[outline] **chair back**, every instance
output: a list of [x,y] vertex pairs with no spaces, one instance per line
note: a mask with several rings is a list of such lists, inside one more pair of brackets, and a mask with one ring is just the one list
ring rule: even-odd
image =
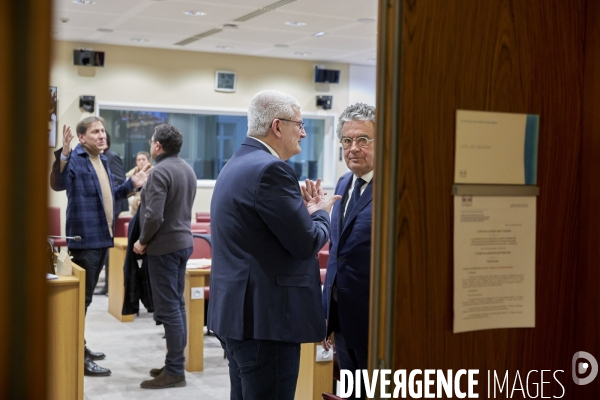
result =
[[196,215],[196,222],[205,222],[210,223],[210,213],[208,212],[197,212]]
[[326,269],[327,267],[329,256],[329,251],[325,251],[321,250],[318,254],[318,258],[319,268],[322,270]]
[[[61,224],[60,207],[48,207],[48,219],[49,217],[48,226],[48,235],[53,236],[61,236]],[[67,246],[66,239],[58,238],[53,238],[54,247],[60,248],[59,247]]]
[[[210,222],[192,222],[191,225],[191,229],[192,233],[206,233],[210,234],[211,233],[210,228]],[[205,232],[200,232],[203,231]]]
[[116,222],[115,225],[114,237],[128,237],[128,232],[126,228],[125,227],[125,223],[129,222],[133,217],[132,215],[124,215],[118,217]]
[[59,236],[61,232],[60,225],[60,207],[48,207],[49,227],[48,235]]
[[210,238],[210,235],[202,234],[194,234],[194,243],[192,255],[191,254],[190,259],[199,259],[203,258],[210,259],[212,258],[212,250]]

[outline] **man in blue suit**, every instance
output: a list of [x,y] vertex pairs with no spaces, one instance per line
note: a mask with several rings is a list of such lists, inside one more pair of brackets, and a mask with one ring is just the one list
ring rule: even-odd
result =
[[[337,129],[337,134],[343,149],[345,161],[350,171],[340,179],[334,192],[343,198],[333,209],[332,218],[330,256],[328,262],[323,294],[323,304],[328,322],[326,338],[333,332],[340,369],[356,370],[368,368],[368,337],[372,204],[372,186],[374,163],[375,108],[359,102],[346,108],[339,118]],[[331,344],[325,339],[323,345],[327,350]]]
[[248,110],[248,136],[219,174],[211,202],[212,258],[208,328],[215,332],[227,354],[231,386],[231,399],[258,400],[293,400],[298,376],[301,343],[321,341],[325,334],[325,320],[321,304],[321,293],[317,254],[329,238],[329,211],[339,196],[326,200],[319,180],[315,183],[308,181],[301,191],[295,171],[284,161],[301,151],[300,142],[306,136],[298,102],[287,94],[271,90],[258,93],[252,100]]

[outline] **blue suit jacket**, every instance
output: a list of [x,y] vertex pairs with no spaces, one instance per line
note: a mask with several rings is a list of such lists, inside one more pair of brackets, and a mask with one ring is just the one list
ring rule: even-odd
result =
[[[110,234],[104,208],[99,179],[91,162],[88,154],[79,143],[71,152],[69,160],[61,174],[60,169],[60,156],[62,148],[56,151],[50,179],[51,188],[56,191],[66,190],[68,201],[66,213],[66,236],[81,236],[81,242],[68,240],[68,249],[88,249],[113,247],[113,239]],[[108,165],[106,156],[101,153],[100,158],[107,171],[113,193],[113,201],[126,198],[127,194],[134,190],[130,178],[116,188],[114,184],[114,178]]]
[[[337,288],[337,302],[339,324],[349,347],[366,351],[368,347],[370,272],[371,238],[372,204],[372,180],[367,186],[348,216],[343,222],[343,212],[348,192],[352,183],[353,173],[348,173],[341,178],[336,187],[335,193],[343,196],[342,200],[335,203],[332,215],[332,223],[330,252],[323,292],[323,304],[328,320],[330,316],[331,289],[335,281]],[[327,335],[331,334],[329,325]]]
[[302,199],[297,178],[292,168],[286,163],[271,154],[263,144],[248,137],[221,171],[216,182],[211,203],[212,263],[207,327],[221,337],[237,339],[262,339],[296,343],[321,341],[325,334],[325,318],[321,303],[320,277],[317,254],[329,237],[329,214],[322,210],[309,215]]

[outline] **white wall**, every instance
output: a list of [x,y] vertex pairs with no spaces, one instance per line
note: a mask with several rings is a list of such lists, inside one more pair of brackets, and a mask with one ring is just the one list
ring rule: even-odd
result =
[[371,66],[350,65],[349,70],[349,99],[348,97],[349,104],[353,104],[360,102],[376,106],[376,68]]
[[[358,101],[369,102],[368,96],[374,96],[374,82],[369,67],[350,66],[346,64],[326,63],[327,68],[341,70],[339,84],[317,84],[313,82],[314,61],[308,61],[182,51],[67,42],[54,42],[50,79],[50,85],[58,88],[58,118],[59,130],[56,149],[49,150],[48,172],[54,158],[52,152],[62,146],[62,124],[70,125],[73,129],[82,118],[91,115],[79,109],[79,95],[95,95],[97,103],[117,103],[130,105],[184,108],[245,110],[255,93],[266,89],[277,89],[290,94],[297,98],[302,107],[302,112],[339,115],[347,105]],[[72,52],[75,48],[91,48],[106,52],[106,63],[104,68],[72,66]],[[229,70],[237,73],[237,89],[235,93],[215,92],[214,87],[215,70]],[[193,211],[209,211],[212,188],[199,187]],[[50,190],[49,205],[61,207],[62,213],[61,220],[64,224],[67,201],[65,192],[55,192]],[[325,111],[316,108],[316,95],[333,95],[332,109]],[[336,178],[347,170],[336,149],[335,162]],[[372,85],[372,94],[368,94],[368,85]],[[72,143],[73,148],[77,142],[76,137]]]

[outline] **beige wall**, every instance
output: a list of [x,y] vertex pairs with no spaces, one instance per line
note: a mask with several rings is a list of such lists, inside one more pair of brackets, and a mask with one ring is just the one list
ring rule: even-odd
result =
[[[340,84],[317,84],[313,82],[313,61],[305,61],[171,50],[141,48],[69,42],[54,42],[53,56],[51,66],[50,85],[58,87],[58,118],[59,130],[57,148],[62,147],[62,125],[67,124],[73,128],[83,117],[90,115],[79,110],[79,95],[95,95],[97,103],[122,103],[130,105],[157,106],[205,109],[218,108],[236,110],[245,110],[254,94],[264,89],[277,89],[288,93],[297,98],[304,112],[310,113],[339,115],[348,104],[349,94],[349,64],[326,63],[326,68],[341,70]],[[106,63],[104,68],[72,66],[72,51],[78,48],[89,48],[106,52]],[[229,70],[237,73],[237,91],[233,93],[215,92],[214,87],[215,70]],[[209,211],[212,188],[199,187],[193,211]],[[49,205],[61,207],[63,226],[67,201],[65,192],[55,192],[50,190]],[[324,94],[333,96],[333,108],[327,111],[317,110],[315,96]],[[336,158],[335,167],[337,177],[345,171],[345,165]],[[49,152],[49,171],[54,156]],[[76,139],[72,143],[73,148],[77,144]]]

